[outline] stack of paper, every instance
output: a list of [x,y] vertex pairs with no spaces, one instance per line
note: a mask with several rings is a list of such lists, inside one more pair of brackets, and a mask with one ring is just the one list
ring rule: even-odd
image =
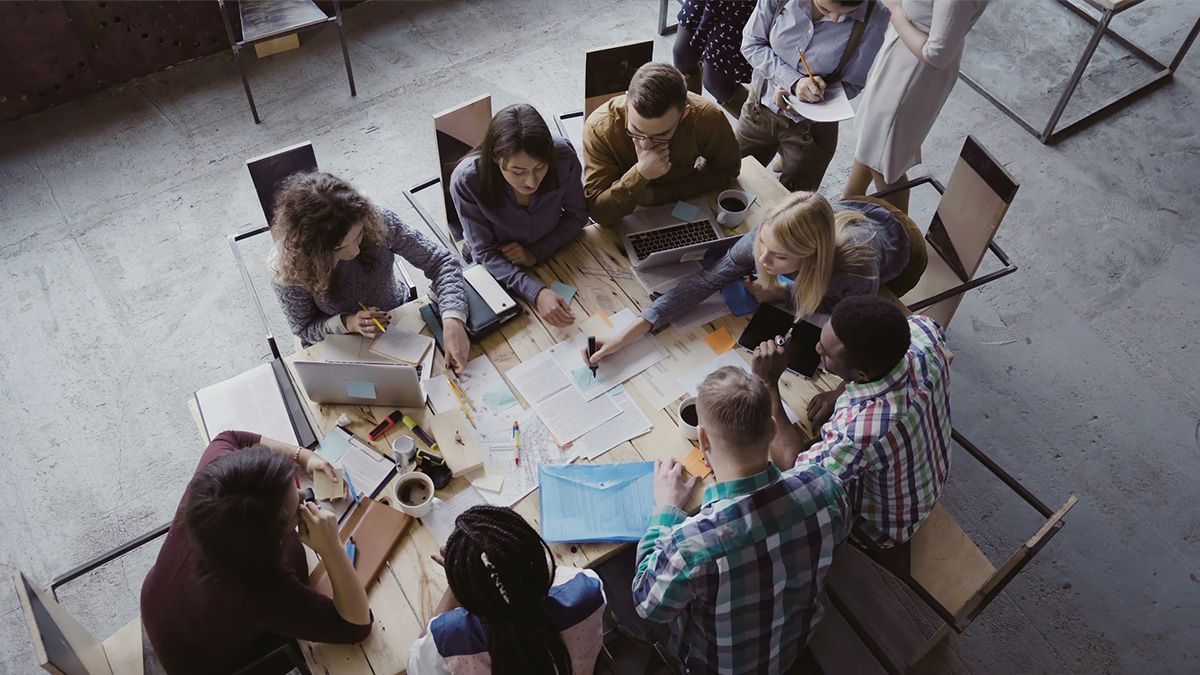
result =
[[590,459],[594,459],[619,445],[649,432],[653,426],[640,407],[623,385],[619,385],[608,392],[608,396],[619,406],[621,413],[580,437],[574,444],[580,456]]
[[559,367],[551,351],[547,350],[511,369],[507,376],[559,443],[569,443],[619,414],[620,410],[608,396],[596,396],[590,400],[581,393],[567,373]]
[[547,428],[533,410],[521,412],[519,419],[520,431],[520,464],[516,462],[517,454],[513,445],[491,445],[484,460],[489,473],[503,471],[504,475],[501,488],[496,491],[485,489],[481,482],[473,482],[480,493],[489,503],[499,506],[511,506],[538,487],[538,470],[540,466],[572,463],[579,455],[574,446],[564,448],[557,444]]
[[434,342],[433,338],[394,326],[389,326],[387,330],[375,340],[371,347],[372,352],[395,360],[414,365],[420,364],[425,355],[431,348]]
[[[647,335],[638,338],[623,349],[602,361],[594,375],[584,358],[588,341],[588,335],[580,334],[549,349],[562,371],[571,373],[573,383],[585,399],[592,400],[669,356],[667,352],[653,336]],[[625,309],[610,317],[615,329],[621,329],[633,322],[636,317],[630,310]]]
[[707,343],[707,334],[703,328],[697,328],[682,332],[670,327],[658,333],[657,339],[668,347],[669,356],[645,371],[634,380],[639,390],[657,410],[664,408],[683,396],[686,390],[679,379],[714,358],[716,354]]

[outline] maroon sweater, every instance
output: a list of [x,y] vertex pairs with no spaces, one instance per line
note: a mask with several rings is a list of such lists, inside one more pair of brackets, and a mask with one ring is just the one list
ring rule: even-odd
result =
[[[201,580],[195,566],[196,554],[183,528],[184,495],[157,559],[144,582],[141,593],[141,614],[146,632],[163,667],[172,675],[227,673],[283,643],[288,638],[331,643],[358,643],[367,637],[372,626],[349,623],[338,614],[332,599],[307,586],[307,562],[300,538],[294,531],[285,535],[283,575],[248,588],[215,580]],[[205,451],[196,470],[225,455],[260,442],[260,435],[237,431],[219,433]]]

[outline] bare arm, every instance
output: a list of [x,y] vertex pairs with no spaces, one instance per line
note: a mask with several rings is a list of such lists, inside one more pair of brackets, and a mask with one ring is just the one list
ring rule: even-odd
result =
[[768,382],[768,390],[770,394],[772,406],[772,414],[776,422],[777,431],[769,447],[769,452],[773,463],[781,470],[787,470],[793,467],[799,454],[806,444],[796,426],[790,423],[782,402],[778,381],[772,384]]

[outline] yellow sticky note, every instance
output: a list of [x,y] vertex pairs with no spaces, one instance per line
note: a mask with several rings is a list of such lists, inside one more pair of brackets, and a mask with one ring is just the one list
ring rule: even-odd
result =
[[319,500],[342,499],[346,494],[346,486],[343,469],[339,468],[334,469],[337,476],[337,482],[335,482],[326,475],[324,471],[316,471],[313,477],[313,488],[315,497]]
[[718,356],[730,350],[736,343],[736,342],[729,330],[725,326],[709,334],[705,337],[705,341],[714,352]]
[[701,479],[705,478],[713,473],[707,462],[702,451],[697,447],[686,457],[681,462],[689,473]]
[[506,474],[506,470],[502,468],[492,467],[485,466],[483,469],[469,476],[468,479],[475,487],[495,492],[501,491]]
[[591,337],[599,337],[604,335],[614,328],[614,326],[607,316],[600,312],[596,312],[583,321],[579,323],[579,328],[586,334]]

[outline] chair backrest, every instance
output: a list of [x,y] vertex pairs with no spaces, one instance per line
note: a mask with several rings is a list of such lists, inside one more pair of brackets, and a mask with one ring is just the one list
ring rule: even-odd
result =
[[625,93],[636,70],[653,59],[653,41],[647,40],[616,45],[587,51],[585,58],[585,83],[584,116],[585,120],[597,108],[615,96]]
[[313,146],[308,140],[299,144],[269,153],[246,161],[247,168],[250,174],[268,225],[269,227],[273,219],[275,196],[281,184],[294,173],[305,171],[315,171],[318,167]]
[[89,633],[50,596],[36,586],[20,571],[13,569],[13,578],[40,666],[46,671],[63,675],[114,675],[111,668],[102,643]]
[[927,242],[937,251],[963,282],[969,281],[975,274],[989,245],[1014,198],[1019,186],[997,161],[972,137],[968,135],[926,235]]
[[463,241],[463,230],[450,194],[450,182],[451,174],[460,161],[482,142],[492,118],[491,99],[488,93],[434,115],[434,124],[440,169],[440,178],[447,220],[454,243]]

